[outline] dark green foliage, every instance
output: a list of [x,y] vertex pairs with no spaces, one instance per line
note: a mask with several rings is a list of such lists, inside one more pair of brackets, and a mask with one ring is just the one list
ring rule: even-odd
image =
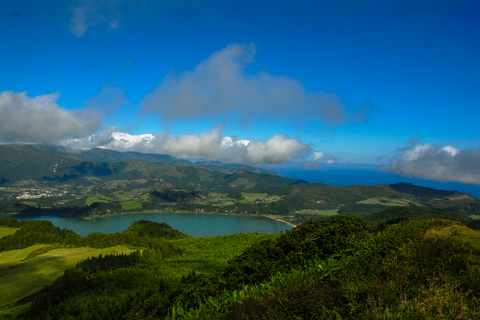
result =
[[198,304],[209,296],[216,295],[224,290],[233,290],[240,289],[243,285],[258,283],[266,280],[278,272],[287,272],[295,268],[303,267],[313,259],[322,259],[332,255],[339,255],[350,250],[349,245],[353,236],[358,233],[365,232],[367,228],[364,221],[352,215],[342,215],[314,221],[308,221],[299,227],[286,232],[276,241],[265,241],[255,245],[246,250],[236,258],[230,261],[226,269],[219,275],[201,278],[195,283],[185,288],[182,294],[177,298],[177,302],[181,302],[187,309]]
[[377,204],[362,204],[354,203],[352,204],[348,204],[341,207],[338,211],[339,214],[349,214],[347,213],[355,214],[361,216],[362,216],[374,213],[379,212],[388,208],[390,208],[388,206]]
[[159,191],[155,191],[151,193],[152,196],[157,198],[165,202],[193,202],[196,200],[200,199],[201,195],[205,192],[199,191],[190,191],[174,190],[166,189],[168,190]]
[[394,184],[390,186],[393,190],[414,195],[416,197],[445,197],[457,192],[455,191],[450,191],[438,190],[414,185],[411,183],[405,183],[401,182],[401,183]]
[[[158,237],[181,237],[166,226],[140,220],[124,232],[123,236],[148,239],[150,248],[141,254],[137,251],[129,255],[111,255],[87,259],[68,271],[51,286],[45,288],[37,295],[26,317],[33,319],[79,318],[102,319],[261,319],[477,319],[480,315],[480,248],[472,246],[463,232],[467,232],[478,241],[480,237],[473,231],[466,229],[461,223],[429,218],[451,213],[419,207],[394,207],[386,210],[380,217],[398,222],[407,214],[408,218],[424,216],[431,220],[412,220],[390,225],[383,224],[368,228],[365,221],[353,215],[340,215],[308,222],[279,236],[276,240],[263,241],[246,250],[212,276],[193,272],[183,276],[180,282],[173,282],[161,277],[163,249],[154,249]],[[11,220],[0,220],[5,224],[14,224]]]
[[76,268],[68,269],[65,274],[51,285],[46,287],[37,294],[26,316],[29,319],[73,318],[78,319],[122,319],[133,308],[147,299],[154,292],[163,292],[169,289],[168,284],[149,269],[137,251],[129,255],[101,257],[80,263]]
[[87,273],[98,273],[105,270],[112,271],[121,268],[125,268],[130,267],[141,261],[142,256],[139,250],[127,255],[125,254],[98,256],[100,257],[92,257],[85,260],[77,264],[76,267],[81,269]]
[[254,188],[245,189],[243,192],[252,193],[265,193],[269,196],[275,195],[282,196],[288,195],[292,193],[294,189],[293,186],[265,186],[263,187],[257,186]]
[[14,234],[0,238],[0,251],[19,249],[28,247],[36,243],[57,243],[74,244],[80,237],[71,230],[63,229],[54,226],[52,222],[44,220],[24,220],[14,223],[10,220],[4,221],[20,229]]
[[236,190],[232,191],[230,191],[227,195],[227,197],[231,198],[238,201],[239,200],[244,199],[244,198],[241,192]]
[[169,255],[178,250],[164,239],[182,239],[190,236],[172,228],[167,223],[160,223],[143,220],[140,221],[134,222],[128,229],[118,233],[105,234],[96,232],[90,234],[77,241],[77,245],[84,246],[88,246],[98,248],[104,248],[119,245],[132,245],[136,247],[150,248],[156,252],[160,257]]
[[172,228],[165,223],[160,223],[143,220],[135,222],[126,230],[120,233],[106,234],[95,232],[88,235],[83,238],[71,230],[63,229],[54,226],[52,222],[45,220],[26,220],[18,221],[12,218],[0,218],[0,224],[20,228],[15,234],[0,238],[0,251],[2,251],[25,248],[36,243],[57,243],[69,245],[84,246],[88,246],[98,248],[103,248],[120,245],[132,245],[138,247],[149,248],[160,257],[169,255],[179,250],[164,240],[166,239],[182,239],[190,236]]
[[128,231],[133,232],[137,234],[141,237],[154,237],[168,239],[179,239],[184,238],[189,236],[173,228],[167,224],[163,222],[153,222],[146,220],[140,220],[133,223],[127,230]]
[[13,218],[8,218],[0,217],[0,225],[2,225],[10,227],[18,227],[19,223],[19,221]]
[[[175,306],[175,319],[436,319],[477,319],[480,315],[478,308],[480,304],[480,251],[462,240],[461,233],[448,231],[463,227],[458,223],[444,220],[412,221],[388,227],[381,226],[368,230],[354,219],[343,221],[326,219],[322,221],[323,228],[316,229],[312,221],[303,229],[300,225],[298,234],[290,239],[281,236],[277,242],[296,243],[304,236],[309,237],[314,234],[332,235],[331,231],[346,228],[354,232],[344,236],[342,241],[333,241],[328,246],[334,245],[335,257],[328,256],[305,259],[303,265],[297,264],[295,269],[284,269],[263,281],[243,286],[238,290],[218,291],[209,297],[197,297],[200,302],[197,309],[189,309],[189,301],[180,299]],[[247,250],[244,255],[251,251],[252,258],[258,258],[254,251]],[[228,279],[224,274],[218,282]],[[203,280],[202,285],[209,284]]]
[[373,225],[397,219],[403,220],[406,219],[413,219],[417,220],[422,219],[447,219],[466,223],[470,221],[470,219],[463,215],[438,209],[424,207],[400,206],[394,206],[379,212],[364,216],[364,219],[368,222]]

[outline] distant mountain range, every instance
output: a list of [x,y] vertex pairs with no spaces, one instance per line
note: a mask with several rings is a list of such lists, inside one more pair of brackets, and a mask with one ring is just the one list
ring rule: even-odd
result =
[[[25,145],[27,144],[9,144],[7,145],[0,145],[0,184],[27,179],[40,179],[44,177],[58,179],[65,181],[64,177],[66,168],[80,165],[83,162],[92,162],[88,167],[95,168],[99,174],[98,164],[92,163],[111,162],[113,163],[124,162],[131,160],[139,160],[151,163],[156,163],[206,168],[228,174],[232,174],[241,168],[250,172],[267,174],[277,176],[282,176],[278,172],[271,170],[246,165],[234,164],[224,164],[217,162],[192,162],[187,160],[181,159],[165,154],[153,154],[134,152],[120,152],[112,150],[97,148],[86,150],[76,150],[49,145],[37,144]],[[117,165],[112,164],[108,166],[119,167]],[[105,169],[105,164],[101,165]],[[102,173],[106,175],[106,171]]]
[[151,210],[169,211],[281,215],[285,217],[294,217],[290,221],[297,224],[300,219],[314,218],[337,213],[350,213],[365,215],[379,212],[391,206],[414,206],[435,208],[461,215],[460,220],[469,215],[480,215],[480,201],[473,196],[455,191],[436,190],[407,183],[389,185],[332,187],[328,185],[281,177],[277,172],[253,167],[215,163],[195,163],[166,155],[136,153],[97,149],[79,151],[47,145],[0,145],[0,212],[41,213],[60,214],[61,206],[65,206],[63,214],[73,216],[97,215],[102,209],[104,214],[110,212]]
[[267,183],[267,185],[286,185],[298,183],[308,184],[300,180],[284,178],[276,171],[249,166],[211,162],[201,162],[195,163],[168,155],[154,154],[146,154],[134,152],[120,152],[106,149],[74,150],[48,145],[0,145],[0,185],[9,185],[22,180],[32,180],[46,183],[50,182],[76,184],[93,184],[92,180],[86,178],[93,177],[100,181],[116,180],[149,179],[160,178],[167,181],[171,184],[181,186],[189,186],[195,188],[207,188],[211,185],[222,186],[233,179],[232,175],[239,172],[244,172],[243,178],[245,186],[250,187],[259,183]]

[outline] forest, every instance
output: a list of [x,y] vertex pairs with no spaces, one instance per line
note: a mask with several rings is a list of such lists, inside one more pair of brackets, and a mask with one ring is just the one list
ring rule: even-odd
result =
[[[127,246],[131,251],[124,253],[93,255],[79,261],[65,270],[63,274],[36,292],[0,306],[0,316],[12,319],[477,319],[480,315],[480,234],[461,222],[447,219],[449,212],[427,208],[409,207],[392,207],[378,213],[362,216],[343,214],[307,221],[295,228],[279,235],[239,234],[228,236],[192,238],[164,224],[140,220],[119,234],[91,234],[83,238],[68,230],[61,230],[47,221],[20,221],[10,218],[0,218],[0,255],[6,253],[17,254],[37,243],[48,243],[48,246],[33,250],[27,260],[34,261],[61,247],[66,249],[87,248],[94,250]],[[13,270],[22,268],[23,260],[15,266],[1,267],[0,279]]]

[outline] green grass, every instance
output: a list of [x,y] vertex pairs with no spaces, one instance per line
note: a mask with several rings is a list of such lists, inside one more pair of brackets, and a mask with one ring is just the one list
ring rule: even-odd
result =
[[277,195],[273,195],[269,197],[267,193],[242,193],[243,197],[249,202],[253,202],[258,199],[259,200],[264,200],[267,202],[271,202],[278,201],[282,198],[281,197]]
[[243,196],[247,201],[252,202],[258,199],[264,199],[266,198],[268,194],[266,193],[242,193]]
[[50,284],[63,273],[65,269],[73,267],[79,262],[89,257],[94,256],[110,254],[128,253],[134,251],[124,246],[120,246],[102,249],[97,249],[85,247],[79,248],[69,248],[65,247],[51,250],[37,256],[30,260],[25,261],[21,261],[37,250],[43,249],[52,245],[40,244],[23,249],[0,252],[0,269],[4,269],[0,272],[0,306],[11,304],[38,291],[46,285]]
[[382,197],[373,197],[375,198],[370,198],[365,200],[359,201],[356,203],[363,204],[378,204],[388,206],[409,206],[412,201],[411,200],[403,199],[393,199]]
[[10,235],[14,234],[18,229],[19,228],[13,228],[4,226],[0,226],[0,238]]
[[338,214],[338,209],[305,209],[301,210],[298,211],[293,214],[301,214],[318,215],[329,216]]
[[131,189],[128,189],[114,192],[113,195],[115,198],[121,201],[126,201],[137,200],[144,201],[148,200],[149,195],[150,193],[150,189],[148,188],[135,188]]
[[103,195],[98,195],[87,197],[85,201],[88,206],[92,204],[92,203],[99,202],[109,202],[113,199],[111,199]]
[[335,215],[339,212],[338,211],[337,209],[333,209],[329,210],[325,209],[326,210],[318,210],[320,214],[325,215],[332,216],[330,215]]
[[122,207],[123,210],[133,210],[137,209],[140,210],[142,209],[142,205],[140,202],[132,201],[124,201],[120,203]]
[[[0,270],[5,269],[19,262],[27,257],[31,253],[37,250],[45,248],[50,246],[50,244],[36,244],[34,245],[23,249],[4,251],[0,253]],[[0,272],[0,279],[3,275]]]
[[25,200],[27,201],[23,201],[20,203],[27,205],[32,206],[34,207],[38,205],[38,202],[29,200]]
[[163,276],[169,279],[175,278],[178,280],[184,275],[190,274],[193,271],[200,273],[210,274],[214,271],[226,265],[227,261],[233,258],[255,243],[268,239],[277,238],[279,234],[262,234],[253,233],[249,234],[236,234],[228,236],[207,237],[197,238],[190,238],[178,240],[171,240],[171,243],[183,251],[180,255],[176,255],[165,258],[162,262],[162,268],[160,271]]

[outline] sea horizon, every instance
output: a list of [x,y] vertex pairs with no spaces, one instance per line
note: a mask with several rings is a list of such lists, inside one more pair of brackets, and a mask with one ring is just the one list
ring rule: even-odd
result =
[[396,174],[388,173],[379,170],[379,167],[371,166],[325,166],[320,169],[306,169],[294,167],[273,168],[286,178],[301,179],[309,182],[322,183],[332,186],[367,185],[388,184],[388,185],[402,182],[435,189],[451,191],[457,191],[463,193],[467,193],[479,199],[480,199],[480,185],[460,183],[458,182],[444,182],[429,180],[418,178],[412,178]]

